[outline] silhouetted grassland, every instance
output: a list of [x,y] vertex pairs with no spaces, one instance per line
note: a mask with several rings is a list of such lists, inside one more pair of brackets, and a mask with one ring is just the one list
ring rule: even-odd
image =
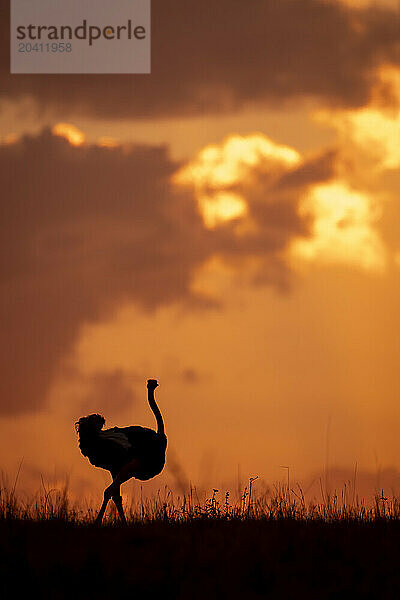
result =
[[400,598],[400,505],[398,499],[384,497],[383,492],[369,508],[355,497],[349,504],[344,494],[325,497],[324,503],[306,503],[300,489],[294,492],[280,487],[255,497],[250,486],[237,501],[231,501],[228,494],[220,498],[216,491],[201,502],[193,489],[187,496],[174,496],[168,489],[148,500],[139,500],[127,509],[128,527],[120,526],[112,511],[101,529],[93,525],[94,512],[90,509],[70,505],[67,490],[45,492],[27,502],[17,498],[15,493],[2,489],[0,499],[0,596],[5,599],[24,593],[50,599],[131,597],[140,598],[151,593],[181,600],[214,598],[271,599],[340,599],[345,592],[353,598],[389,600]]

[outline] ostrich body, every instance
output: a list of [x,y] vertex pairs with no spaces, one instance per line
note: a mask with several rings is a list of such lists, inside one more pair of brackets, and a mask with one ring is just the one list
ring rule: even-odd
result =
[[148,480],[160,473],[164,467],[167,442],[162,416],[155,400],[154,391],[158,384],[156,380],[149,379],[147,383],[148,395],[148,401],[157,421],[157,431],[140,426],[116,427],[104,430],[102,428],[105,423],[104,417],[98,414],[92,414],[86,417],[81,417],[76,424],[76,429],[79,435],[79,446],[82,453],[93,465],[110,471],[114,482],[105,489],[103,503],[100,509],[96,522],[101,524],[108,502],[112,497],[122,521],[126,523],[120,492],[120,485],[131,478],[135,478],[139,480]]

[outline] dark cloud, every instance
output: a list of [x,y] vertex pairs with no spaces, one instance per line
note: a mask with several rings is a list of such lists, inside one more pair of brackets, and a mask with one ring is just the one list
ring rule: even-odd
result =
[[181,374],[181,378],[185,383],[194,384],[198,383],[198,382],[201,378],[201,377],[197,369],[191,367],[187,367],[182,370]]
[[[310,183],[321,176],[319,161],[309,167],[307,176],[297,175],[297,185],[279,187],[277,180],[260,174],[241,186],[258,229],[238,237],[235,232],[235,223],[230,223],[211,231],[205,229],[191,190],[181,190],[170,183],[171,174],[180,166],[171,161],[165,148],[140,146],[110,149],[87,146],[73,147],[64,139],[45,131],[35,137],[25,137],[15,144],[0,147],[0,178],[2,182],[2,217],[0,221],[1,257],[0,270],[2,339],[0,345],[0,412],[11,414],[35,409],[44,403],[50,383],[60,371],[60,362],[74,346],[82,325],[106,318],[123,303],[130,302],[148,311],[173,302],[200,303],[205,300],[192,294],[190,287],[194,271],[211,256],[218,255],[230,261],[256,256],[260,259],[260,277],[263,283],[279,286],[289,273],[282,255],[293,236],[308,235],[308,225],[296,212],[301,187]],[[106,391],[117,385],[123,405],[130,393],[117,373],[109,379],[100,378],[97,384]],[[193,378],[193,373],[186,371],[186,378]]]
[[127,409],[132,407],[136,404],[137,398],[136,394],[132,386],[132,377],[120,369],[116,369],[110,372],[105,372],[101,371],[91,374],[89,382],[89,390],[82,399],[81,404],[81,413],[86,415],[96,412],[104,415],[106,419],[109,414],[114,414],[122,412]]
[[275,191],[295,189],[308,185],[326,181],[331,178],[334,173],[336,163],[341,159],[338,153],[335,149],[330,149],[319,154],[311,158],[295,170],[290,171],[279,178],[276,184]]
[[326,103],[353,106],[365,103],[368,99],[377,66],[385,62],[399,64],[398,18],[390,9],[374,7],[361,10],[353,10],[337,2],[318,0],[262,0],[253,3],[240,0],[205,0],[196,3],[185,0],[152,0],[152,75],[66,75],[9,75],[9,29],[8,0],[0,0],[2,4],[0,30],[1,45],[0,88],[2,98],[16,99],[29,96],[36,100],[40,109],[51,107],[58,115],[83,114],[107,118],[181,116],[224,110],[234,110],[249,102],[280,102],[310,95]]
[[[0,346],[0,362],[2,369],[0,400],[2,411],[12,413],[42,404],[48,384],[54,375],[60,359],[72,345],[82,324],[104,317],[118,303],[131,299],[147,310],[190,295],[188,291],[191,271],[206,255],[204,231],[193,202],[171,191],[167,180],[176,166],[168,158],[164,149],[140,147],[126,151],[83,147],[76,149],[63,139],[46,132],[35,138],[27,137],[14,146],[0,147],[0,174],[3,190],[2,218],[0,223],[1,243],[0,284],[2,288],[0,310],[3,337]],[[202,243],[195,241],[200,235]]]

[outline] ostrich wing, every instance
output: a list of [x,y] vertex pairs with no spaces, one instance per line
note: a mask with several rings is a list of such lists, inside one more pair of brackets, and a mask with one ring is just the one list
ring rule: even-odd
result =
[[133,453],[132,445],[126,435],[122,432],[118,431],[118,427],[102,431],[95,436],[87,438],[81,439],[79,444],[82,454],[88,458],[92,465],[109,470],[113,472],[120,468],[130,460]]

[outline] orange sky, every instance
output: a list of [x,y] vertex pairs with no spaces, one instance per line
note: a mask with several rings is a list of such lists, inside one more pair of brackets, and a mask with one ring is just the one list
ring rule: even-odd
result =
[[[264,34],[284,43],[285,64],[267,36],[237,56],[234,47],[220,50],[209,32],[208,47],[187,48],[188,65],[176,61],[180,84],[165,80],[157,32],[164,8],[154,0],[153,71],[147,79],[99,78],[19,76],[10,79],[6,57],[1,71],[0,128],[0,172],[7,201],[2,229],[2,316],[5,332],[1,353],[3,380],[0,407],[0,466],[12,480],[22,459],[20,489],[38,490],[41,476],[57,484],[69,473],[71,491],[83,495],[98,493],[109,479],[107,473],[94,468],[79,454],[73,424],[83,413],[102,412],[110,425],[155,424],[145,401],[145,379],[159,378],[157,397],[165,418],[169,444],[167,469],[148,489],[165,484],[219,487],[256,475],[270,483],[287,478],[283,466],[290,466],[291,478],[307,485],[328,467],[338,469],[337,485],[351,477],[356,463],[360,477],[376,484],[385,468],[395,489],[400,481],[398,426],[400,421],[399,394],[400,207],[400,75],[399,44],[394,35],[395,3],[326,3],[326,12],[316,0],[304,0],[260,3],[260,15],[248,20],[255,41],[261,16],[266,19]],[[203,17],[198,14],[192,37],[203,40]],[[299,10],[305,39],[287,15]],[[223,35],[244,17],[236,7]],[[174,51],[180,56],[191,41],[177,40]],[[116,88],[99,97],[97,89],[108,82]],[[211,0],[202,6],[206,16],[211,10]],[[316,55],[326,56],[326,72]],[[168,0],[178,10],[181,0]],[[200,83],[204,100],[197,102]]]

